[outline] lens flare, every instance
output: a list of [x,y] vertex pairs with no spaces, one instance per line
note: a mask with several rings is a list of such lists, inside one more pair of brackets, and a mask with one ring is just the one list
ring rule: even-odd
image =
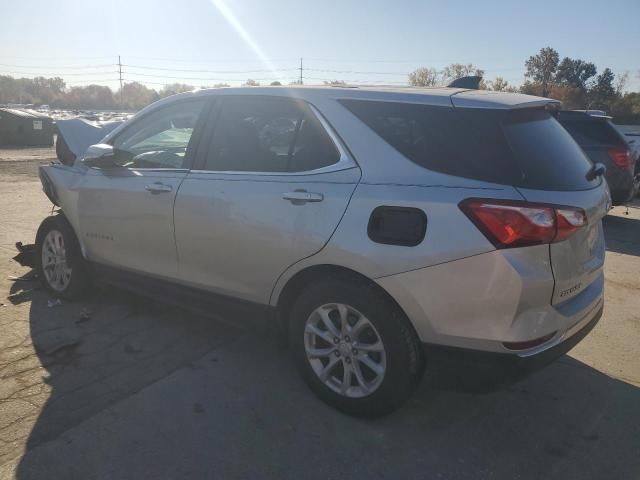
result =
[[266,68],[268,68],[274,75],[276,77],[281,80],[283,78],[278,73],[276,68],[258,44],[240,22],[231,9],[226,4],[223,0],[210,0],[213,4],[229,24],[234,28],[236,32],[242,39],[252,50],[259,58]]

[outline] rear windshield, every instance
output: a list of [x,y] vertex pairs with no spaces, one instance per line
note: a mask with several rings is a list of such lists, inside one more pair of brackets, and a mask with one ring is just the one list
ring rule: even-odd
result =
[[588,181],[585,176],[591,167],[591,162],[563,127],[545,109],[507,110],[471,109],[443,107],[415,104],[341,99],[341,103],[388,143],[410,160],[430,170],[447,174],[495,183],[519,186],[527,188],[551,190],[579,190],[592,188],[600,183],[599,179]]
[[615,127],[607,119],[580,119],[566,118],[561,115],[559,121],[569,132],[578,144],[585,146],[624,146],[624,140]]

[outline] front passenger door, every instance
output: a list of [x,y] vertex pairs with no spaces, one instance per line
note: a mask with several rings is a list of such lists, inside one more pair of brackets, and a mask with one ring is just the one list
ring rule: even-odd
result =
[[88,260],[102,264],[171,279],[177,277],[177,260],[174,235],[173,210],[176,194],[189,169],[193,144],[194,131],[207,100],[200,98],[177,102],[156,109],[135,121],[112,140],[118,168],[87,168],[78,189],[78,212],[80,232]]

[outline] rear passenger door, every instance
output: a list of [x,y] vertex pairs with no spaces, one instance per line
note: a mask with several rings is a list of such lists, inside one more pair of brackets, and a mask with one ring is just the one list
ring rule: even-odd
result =
[[321,250],[337,227],[360,177],[360,170],[344,149],[328,125],[313,107],[303,102],[286,97],[248,95],[244,96],[221,96],[211,115],[204,138],[210,137],[210,141],[201,143],[194,168],[186,177],[177,196],[174,213],[180,277],[186,283],[220,293],[259,303],[268,303],[272,288],[280,274],[292,264]]

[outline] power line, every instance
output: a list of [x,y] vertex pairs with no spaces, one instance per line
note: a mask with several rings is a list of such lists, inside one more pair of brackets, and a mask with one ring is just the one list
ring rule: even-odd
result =
[[65,81],[65,84],[97,84],[92,82],[102,82],[107,83],[116,82],[118,81],[117,77],[112,79],[93,79],[69,81]]
[[28,75],[56,77],[57,76],[75,76],[98,75],[103,75],[111,73],[118,73],[113,71],[93,72],[86,72],[78,73],[80,72],[68,73],[36,73],[30,72],[8,71],[0,72],[0,74],[19,75]]
[[[136,77],[147,77],[160,79],[181,80],[188,80],[211,81],[239,81],[243,79],[238,78],[222,78],[200,77],[173,76],[160,75],[152,74],[146,74],[127,71],[123,71],[123,74],[129,77],[131,76]],[[271,77],[253,78],[253,80],[278,80],[278,77]]]
[[405,76],[408,75],[408,72],[391,72],[369,71],[363,71],[341,70],[324,69],[312,68],[305,69],[309,71],[320,72],[334,73],[347,74],[358,74],[381,75],[401,75]]
[[5,64],[0,64],[1,67],[6,67],[35,70],[50,69],[56,70],[59,69],[72,69],[76,70],[92,68],[113,68],[113,64],[86,65],[66,66],[41,66],[27,65]]
[[[274,71],[270,69],[242,70],[208,70],[186,69],[180,69],[159,67],[143,66],[139,65],[123,64],[123,67],[147,70],[158,71],[180,72],[193,73],[238,74],[263,73],[272,72]],[[277,71],[294,71],[299,69],[297,68],[286,68],[282,69],[278,69]]]

